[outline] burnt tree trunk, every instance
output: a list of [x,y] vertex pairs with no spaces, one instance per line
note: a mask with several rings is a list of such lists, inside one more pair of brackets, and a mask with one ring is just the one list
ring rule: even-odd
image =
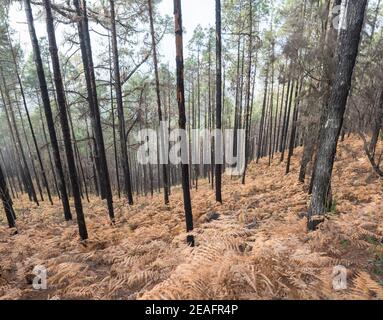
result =
[[51,106],[48,91],[39,44],[37,38],[34,25],[32,11],[30,3],[30,0],[24,0],[25,8],[28,24],[29,32],[33,48],[35,62],[39,83],[43,105],[48,128],[55,166],[58,178],[58,186],[63,207],[65,220],[71,220],[72,216],[70,210],[69,201],[66,186],[63,167],[62,165],[57,137],[55,129]]
[[16,227],[15,220],[15,214],[13,208],[12,203],[6,183],[5,176],[1,167],[0,165],[0,198],[2,202],[6,216],[9,227],[10,228],[14,228]]
[[[216,126],[217,130],[222,131],[222,39],[221,6],[221,0],[216,0]],[[216,163],[215,168],[215,194],[217,202],[222,203],[222,163]],[[220,159],[223,158],[223,148],[222,141],[223,137],[220,132],[220,136],[216,139],[215,144],[216,152],[218,152]]]
[[338,62],[328,103],[327,114],[325,118],[325,124],[322,128],[318,148],[316,165],[314,169],[315,173],[313,184],[312,196],[308,214],[308,230],[314,230],[323,219],[322,215],[326,213],[326,208],[327,196],[331,182],[331,178],[336,151],[338,140],[342,126],[345,109],[349,92],[351,86],[352,76],[358,52],[359,45],[364,18],[367,0],[362,0],[358,1],[350,1],[347,10],[347,29],[340,32],[340,45],[338,55]]
[[252,3],[250,0],[249,5],[249,30],[248,53],[248,59],[247,82],[246,98],[245,121],[245,151],[244,168],[242,176],[242,184],[245,184],[246,173],[248,162],[249,142],[248,144],[250,133],[250,111],[251,81],[252,59],[252,53],[253,47],[252,49],[253,25]]
[[113,60],[114,70],[114,80],[116,96],[117,107],[118,117],[120,141],[121,157],[121,165],[122,163],[124,193],[128,198],[129,204],[133,205],[133,199],[129,164],[127,144],[125,132],[126,132],[125,123],[125,118],[124,114],[123,105],[120,73],[118,49],[117,40],[117,35],[115,17],[115,13],[114,0],[110,0],[111,21],[112,43]]
[[71,136],[67,114],[67,103],[65,98],[64,87],[61,74],[58,52],[54,27],[54,24],[50,0],[44,0],[44,4],[46,16],[46,24],[48,39],[53,71],[54,81],[56,89],[57,101],[59,112],[60,121],[64,143],[65,150],[69,173],[70,180],[73,194],[78,226],[81,239],[85,241],[88,237],[83,210],[75,161],[71,140]]
[[[153,16],[152,0],[148,0],[148,4],[150,25],[152,42],[153,59],[155,74],[156,91],[157,105],[157,109],[159,121],[160,125],[163,119],[162,113],[160,91],[160,85],[158,68],[157,53],[155,36]],[[169,204],[169,185],[167,173],[167,167],[166,163],[161,165],[164,190],[164,200],[165,204]],[[165,152],[165,138],[163,134],[162,130],[160,130],[160,151],[163,155],[159,158],[165,161]]]
[[[186,129],[185,97],[184,80],[184,71],[183,48],[183,32],[182,21],[181,0],[174,0],[175,35],[176,49],[176,66],[177,88],[177,96],[179,116],[179,127],[184,133]],[[193,220],[189,182],[189,165],[186,163],[181,163],[182,179],[183,199],[186,223],[186,230],[188,233],[193,231]],[[187,242],[190,246],[194,246],[194,236],[190,234],[187,237]]]
[[113,224],[114,222],[114,218],[113,197],[111,187],[108,167],[106,155],[99,108],[97,94],[97,90],[94,70],[91,44],[90,40],[86,4],[86,0],[81,0],[81,7],[79,1],[80,0],[74,0],[74,3],[78,17],[77,23],[79,36],[81,53],[85,76],[88,96],[89,109],[95,136],[96,152],[99,159],[99,168],[98,168],[100,190],[102,198],[107,198],[108,214]]
[[26,188],[30,198],[32,200],[39,206],[39,203],[33,183],[26,158],[22,142],[20,136],[15,117],[13,109],[11,103],[7,86],[2,69],[0,70],[4,92],[0,89],[2,97],[7,118],[10,131],[15,133],[13,136],[16,150],[18,150],[20,157],[22,165],[20,166],[21,172],[23,176],[24,184]]
[[[41,172],[43,179],[43,183],[45,188],[47,192],[48,198],[51,204],[53,205],[52,196],[51,198],[51,193],[47,179],[45,168],[43,164],[35,133],[31,120],[28,108],[27,107],[26,100],[23,87],[18,69],[18,65],[16,59],[16,55],[13,48],[10,37],[8,27],[7,29],[7,34],[9,41],[11,52],[12,57],[15,69],[15,73],[19,84],[20,90],[22,97],[24,109],[26,113],[27,119],[31,133],[38,160]],[[35,179],[38,179],[37,175]],[[43,201],[43,196],[42,199]]]

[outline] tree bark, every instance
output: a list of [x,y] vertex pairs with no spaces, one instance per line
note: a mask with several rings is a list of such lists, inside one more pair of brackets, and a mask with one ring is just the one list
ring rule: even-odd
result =
[[[221,11],[221,0],[216,0],[216,127],[221,133],[222,127],[222,34]],[[215,190],[216,202],[222,203],[222,163],[216,163],[215,168]],[[219,155],[223,156],[223,147],[222,142],[223,136],[221,135],[215,142],[216,153],[218,152]]]
[[[177,97],[179,116],[179,127],[184,133],[186,129],[185,97],[184,80],[184,69],[183,46],[183,30],[182,21],[181,0],[174,0],[174,9],[175,31],[176,53],[176,65],[177,87]],[[181,164],[183,197],[186,225],[186,231],[189,233],[193,231],[193,219],[189,183],[189,165],[184,163]],[[190,246],[194,246],[194,236],[190,234],[187,237],[187,242]]]
[[[79,1],[80,0],[74,0],[74,4],[78,18],[77,22],[80,44],[81,53],[87,87],[88,99],[92,124],[94,130],[97,152],[100,167],[98,171],[101,195],[107,199],[108,213],[113,224],[114,222],[114,218],[113,197],[111,187],[108,167],[103,136],[100,113],[98,102],[97,91],[92,55],[92,51],[90,39],[86,5],[86,0],[81,0],[81,7]],[[129,201],[130,203],[134,203],[130,192]]]
[[345,109],[349,92],[351,86],[352,76],[358,51],[367,0],[362,0],[358,1],[350,1],[347,10],[347,29],[340,32],[340,46],[338,56],[338,64],[336,70],[328,104],[328,109],[323,128],[321,133],[317,155],[317,162],[315,168],[315,176],[313,184],[313,191],[310,205],[308,213],[308,230],[314,230],[323,219],[322,215],[326,213],[326,208],[327,196],[331,182],[331,178],[336,151],[339,136],[342,126]]
[[24,0],[25,8],[28,24],[29,32],[33,48],[35,62],[39,83],[43,105],[49,133],[52,149],[55,166],[58,178],[58,186],[63,207],[65,220],[70,221],[72,217],[70,210],[69,201],[66,186],[63,167],[62,165],[57,137],[55,129],[51,106],[48,91],[40,49],[35,30],[30,0]]
[[123,171],[124,185],[124,193],[128,198],[129,204],[133,205],[133,197],[132,192],[128,154],[126,138],[125,133],[126,132],[125,125],[125,119],[123,107],[122,93],[120,72],[117,39],[117,35],[115,17],[115,13],[114,0],[110,0],[111,21],[112,43],[113,60],[114,70],[114,79],[116,96],[117,108],[119,123],[119,127],[121,159],[122,167]]
[[[150,25],[152,42],[153,59],[155,74],[156,91],[157,105],[157,109],[159,121],[160,125],[163,120],[162,113],[160,91],[160,85],[158,69],[157,53],[155,36],[153,16],[152,0],[148,0],[148,4]],[[166,163],[161,165],[162,172],[162,176],[164,188],[164,201],[166,205],[169,203],[169,185],[167,173],[167,167]],[[162,130],[160,130],[160,152],[162,152],[162,157],[161,157],[164,161],[167,156],[165,153],[165,137],[162,136]]]
[[12,201],[9,195],[8,189],[6,183],[5,176],[1,167],[0,165],[0,195],[6,216],[9,228],[14,228],[16,227],[15,220],[15,215],[12,204]]
[[53,18],[50,0],[44,0],[44,4],[46,16],[46,23],[49,45],[49,49],[51,57],[55,87],[56,87],[57,101],[62,132],[67,162],[69,171],[69,175],[73,194],[78,226],[81,239],[84,240],[88,238],[81,198],[77,173],[76,168],[74,155],[71,141],[71,137],[67,113],[67,106],[62,79],[55,34]]

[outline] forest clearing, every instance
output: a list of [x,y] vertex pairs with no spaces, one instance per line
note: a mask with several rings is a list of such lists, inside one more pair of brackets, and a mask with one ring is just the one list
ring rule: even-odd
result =
[[[340,145],[335,165],[333,182],[336,202],[325,223],[315,232],[308,234],[306,228],[307,218],[302,215],[307,209],[307,185],[295,181],[302,149],[298,149],[293,159],[291,173],[281,179],[284,167],[274,160],[270,168],[264,159],[257,165],[253,162],[249,168],[249,179],[244,187],[239,180],[225,177],[223,191],[228,196],[224,207],[216,203],[208,181],[202,181],[198,190],[192,192],[196,241],[196,247],[192,249],[186,245],[183,227],[182,195],[179,187],[172,192],[172,201],[168,208],[163,205],[162,197],[158,194],[151,198],[140,197],[128,210],[125,201],[116,202],[116,226],[110,226],[105,207],[100,200],[94,199],[84,208],[92,237],[81,244],[77,239],[75,223],[61,222],[62,209],[56,199],[55,206],[30,207],[27,200],[17,204],[19,235],[10,237],[8,228],[1,227],[0,259],[1,263],[0,299],[301,299],[383,299],[383,246],[380,241],[383,236],[383,197],[382,182],[375,175],[361,149],[361,141],[352,137]],[[28,286],[28,277],[36,264],[47,266],[49,290],[37,291]],[[334,291],[332,287],[332,272],[335,265],[345,265],[348,270],[348,290]]]
[[[0,0],[0,300],[133,300],[137,303],[164,300],[238,301],[255,300],[383,300],[383,0]],[[213,315],[225,310],[245,314],[240,304],[200,305]],[[158,312],[171,310],[175,318],[187,312],[179,306],[161,305]],[[157,306],[153,303],[147,313],[153,316]]]

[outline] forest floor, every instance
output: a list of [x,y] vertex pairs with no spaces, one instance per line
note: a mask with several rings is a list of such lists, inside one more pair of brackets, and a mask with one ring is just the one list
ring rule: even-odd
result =
[[[351,137],[339,146],[333,177],[333,191],[335,202],[327,219],[316,232],[307,233],[305,214],[309,199],[307,194],[308,182],[304,185],[297,182],[301,148],[296,149],[290,174],[285,176],[285,164],[280,164],[278,154],[269,168],[267,159],[250,165],[246,185],[241,185],[240,180],[225,176],[223,183],[224,205],[216,204],[213,191],[207,181],[200,181],[198,191],[192,190],[192,198],[195,227],[196,246],[193,250],[185,245],[185,227],[181,188],[173,188],[169,207],[164,206],[162,194],[136,198],[135,206],[129,207],[125,200],[115,200],[117,222],[115,226],[110,225],[105,205],[102,200],[94,199],[89,203],[84,202],[86,218],[90,240],[80,244],[76,222],[63,222],[63,214],[58,200],[54,207],[46,203],[39,207],[33,206],[27,201],[16,201],[19,234],[13,236],[4,221],[0,221],[0,299],[383,299],[383,193],[382,182],[373,172],[363,150],[361,141]],[[37,265],[44,265],[48,272],[48,290],[35,291],[30,284],[32,268]],[[341,264],[347,268],[347,289],[339,291],[333,290],[333,268]]]

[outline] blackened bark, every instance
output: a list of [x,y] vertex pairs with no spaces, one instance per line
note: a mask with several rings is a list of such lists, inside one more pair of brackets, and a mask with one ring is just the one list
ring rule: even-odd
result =
[[112,39],[113,65],[114,63],[114,80],[116,95],[117,108],[119,123],[120,146],[121,152],[121,161],[123,172],[124,182],[124,192],[128,198],[129,204],[133,204],[133,197],[131,187],[131,183],[129,163],[128,155],[127,144],[125,133],[126,132],[125,125],[125,118],[124,114],[123,105],[120,73],[118,49],[117,40],[117,33],[116,28],[115,15],[114,0],[110,0],[111,23]]
[[119,173],[119,165],[118,158],[116,130],[115,119],[115,109],[114,105],[113,86],[113,73],[112,60],[111,43],[112,41],[111,38],[109,42],[108,40],[109,63],[109,67],[110,89],[110,95],[111,107],[112,129],[113,142],[114,156],[115,168],[116,174],[116,178],[118,197],[121,198],[120,178]]
[[[222,40],[221,7],[221,0],[216,0],[216,126],[217,130],[222,131]],[[222,203],[222,164],[219,163],[215,165],[215,191],[216,201]],[[222,141],[223,137],[221,137],[215,141],[216,152],[223,156],[223,148]]]
[[245,121],[245,157],[244,170],[242,176],[242,184],[245,184],[247,166],[248,162],[249,142],[248,144],[250,133],[250,105],[251,85],[251,81],[252,59],[252,50],[253,24],[252,3],[250,0],[249,5],[249,30],[248,53],[248,59],[247,82],[247,88],[246,92],[247,94],[246,98]]
[[308,226],[309,230],[314,230],[319,222],[324,218],[321,217],[326,211],[327,196],[331,182],[331,178],[338,140],[342,126],[345,109],[349,92],[351,86],[352,76],[358,52],[359,45],[364,18],[367,0],[361,0],[359,1],[350,1],[348,5],[347,14],[347,29],[340,32],[340,45],[338,55],[338,64],[336,70],[328,104],[328,109],[323,128],[321,133],[317,155],[317,162],[315,168],[315,176],[313,184],[313,191],[308,216]]
[[[16,60],[16,56],[11,40],[9,33],[8,26],[7,28],[7,34],[10,46],[11,52],[12,57],[15,69],[16,76],[19,84],[20,90],[22,97],[24,109],[26,113],[27,119],[31,133],[34,145],[38,160],[41,172],[43,179],[43,183],[45,188],[47,192],[48,198],[51,204],[53,205],[50,188],[48,183],[44,165],[43,164],[35,133],[31,120],[29,112],[27,105],[23,87],[18,68],[18,65]],[[38,178],[36,175],[36,181]],[[43,195],[42,198],[43,201]]]
[[46,23],[49,45],[49,49],[51,57],[53,72],[55,87],[56,87],[57,101],[62,132],[70,179],[74,200],[77,217],[78,226],[81,239],[84,240],[88,238],[81,198],[77,173],[76,168],[74,155],[71,141],[71,137],[67,113],[67,107],[61,73],[55,34],[53,18],[50,0],[44,0],[44,4],[46,16]]
[[58,178],[58,186],[63,207],[65,220],[70,221],[72,217],[70,210],[69,201],[66,186],[63,167],[61,161],[59,147],[57,139],[49,96],[40,49],[35,30],[30,0],[24,0],[25,8],[28,24],[29,32],[33,48],[35,63],[38,77],[42,100],[50,138],[52,149],[55,166]]
[[257,150],[257,157],[256,161],[258,164],[258,162],[262,155],[262,150],[263,144],[262,146],[264,127],[265,119],[266,115],[267,99],[268,87],[269,67],[269,62],[266,68],[265,82],[264,85],[264,95],[263,100],[261,117],[260,121],[258,137]]
[[[13,135],[16,150],[18,150],[21,160],[22,165],[21,166],[21,172],[23,176],[24,184],[27,190],[30,199],[34,201],[38,206],[39,204],[33,183],[26,158],[23,146],[21,140],[14,113],[8,91],[6,82],[4,76],[3,71],[0,67],[1,79],[2,77],[2,82],[4,89],[4,95],[1,89],[0,89],[2,97],[7,118],[10,131],[14,133],[14,137]],[[7,110],[9,107],[9,111]]]
[[55,188],[57,194],[60,199],[61,199],[60,189],[59,188],[57,180],[55,167],[53,163],[50,147],[51,147],[48,141],[47,135],[43,118],[42,108],[40,106],[41,106],[40,101],[40,97],[38,93],[36,93],[39,104],[39,112],[40,119],[43,137],[43,141],[47,147],[47,152],[51,171]]
[[[88,22],[86,4],[86,0],[81,0],[81,7],[79,1],[80,0],[74,0],[74,4],[76,8],[76,12],[78,16],[78,21],[77,23],[79,35],[81,53],[87,87],[88,99],[90,109],[90,113],[95,136],[97,150],[97,154],[99,157],[100,167],[98,171],[99,175],[101,195],[105,197],[107,201],[108,211],[110,219],[114,224],[114,217],[113,198],[112,194],[108,167],[105,149],[102,127],[97,95],[97,90],[94,70]],[[128,195],[130,201],[128,202],[133,203],[133,198]]]
[[[329,7],[333,8],[329,13],[325,35],[324,45],[323,64],[322,76],[321,89],[323,98],[321,102],[322,104],[322,109],[319,124],[316,129],[318,142],[321,135],[324,127],[328,109],[329,103],[328,105],[336,64],[334,57],[338,49],[338,33],[334,25],[333,20],[336,16],[338,10],[334,9],[342,4],[342,0],[332,0],[332,7],[330,2]],[[315,178],[315,170],[313,170],[311,178],[309,190],[310,195],[312,193],[313,185]],[[318,154],[316,153],[314,161],[314,168],[316,167]],[[312,152],[315,152],[314,147]]]
[[378,101],[377,104],[376,113],[374,119],[373,129],[372,133],[372,137],[369,148],[372,156],[373,157],[375,156],[376,148],[379,137],[380,132],[383,126],[383,90],[382,90],[379,95]]
[[4,209],[9,227],[9,228],[13,228],[16,226],[15,221],[15,215],[12,204],[12,201],[10,197],[6,183],[5,176],[1,167],[0,165],[0,198],[1,198]]
[[44,197],[38,173],[36,168],[34,156],[32,152],[24,122],[23,116],[22,115],[21,110],[16,93],[15,91],[14,94],[15,98],[14,103],[16,105],[18,114],[19,115],[22,132],[24,136],[24,140],[26,147],[27,154],[30,160],[31,167],[35,180],[38,192],[39,192],[41,201],[44,201]]
[[[174,0],[175,35],[176,49],[176,60],[177,92],[177,96],[179,115],[179,128],[185,132],[186,128],[185,98],[184,79],[184,71],[183,48],[183,32],[182,21],[181,0]],[[189,164],[182,163],[181,167],[182,173],[182,180],[183,198],[186,223],[186,230],[188,233],[193,231],[193,219],[189,183]],[[194,246],[194,235],[187,235],[187,242],[190,246]]]
[[290,122],[291,111],[293,99],[294,85],[295,84],[296,84],[295,80],[292,80],[290,95],[287,101],[286,102],[288,103],[288,107],[286,112],[285,117],[286,120],[284,124],[284,131],[282,134],[282,146],[281,157],[280,161],[283,162],[285,153],[288,135],[288,133]]
[[[286,169],[286,173],[287,175],[290,171],[291,158],[293,155],[295,144],[297,132],[297,128],[300,103],[300,97],[299,97],[303,84],[303,80],[302,78],[299,90],[297,89],[295,95],[294,109],[293,114],[292,127],[290,137],[289,147],[287,160]],[[299,82],[300,81],[297,81],[297,86]]]
[[[156,45],[153,16],[152,0],[148,0],[148,4],[150,25],[152,42],[153,59],[155,74],[156,91],[157,103],[157,107],[159,122],[163,121],[162,113],[160,91],[160,83],[159,79],[158,66]],[[161,165],[164,190],[164,200],[165,204],[169,204],[169,185],[167,173],[167,167],[166,163]],[[164,161],[166,156],[165,153],[165,137],[162,136],[162,130],[160,130],[160,152],[162,152],[162,158]]]

